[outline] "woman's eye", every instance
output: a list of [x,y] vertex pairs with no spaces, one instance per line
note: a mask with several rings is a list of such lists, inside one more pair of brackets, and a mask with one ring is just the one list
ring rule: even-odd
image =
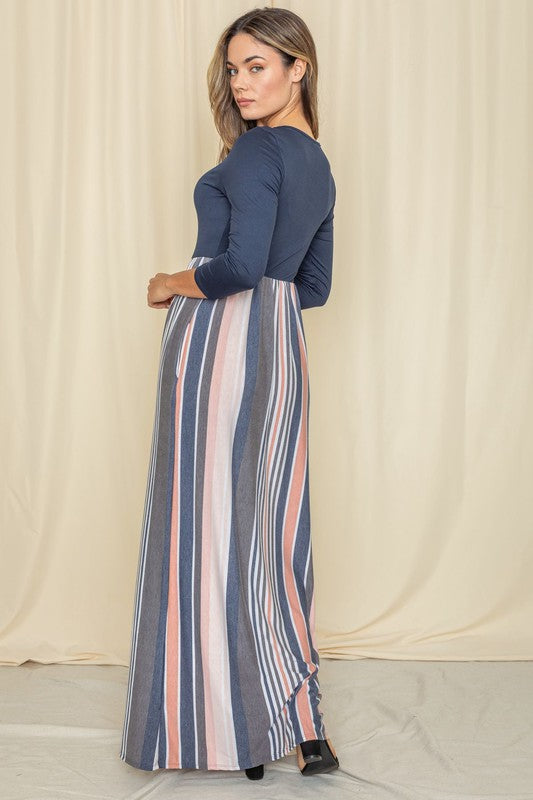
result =
[[[227,74],[231,77],[234,70],[234,68],[231,68],[227,69]],[[255,65],[250,69],[255,70],[253,69],[258,69],[262,70],[264,68],[260,65]]]

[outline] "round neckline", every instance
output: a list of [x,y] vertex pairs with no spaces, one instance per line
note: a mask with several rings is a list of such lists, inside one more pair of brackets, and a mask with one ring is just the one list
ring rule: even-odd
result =
[[298,132],[303,135],[314,143],[321,147],[320,142],[310,135],[304,131],[292,125],[278,125],[274,126],[268,126],[271,130],[275,130],[277,128],[289,128]]

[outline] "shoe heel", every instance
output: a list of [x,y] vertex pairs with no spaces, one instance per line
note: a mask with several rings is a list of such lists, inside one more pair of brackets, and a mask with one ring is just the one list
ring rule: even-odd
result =
[[264,765],[262,764],[257,766],[248,768],[245,769],[246,776],[251,780],[255,780],[262,779],[264,775]]
[[[298,746],[300,750],[298,759],[300,770],[303,775],[313,775],[331,772],[339,767],[339,761],[328,740],[312,740],[309,742],[305,742]],[[309,758],[304,757],[306,752]]]
[[322,753],[319,740],[308,740],[299,744],[303,759],[306,764],[322,760]]

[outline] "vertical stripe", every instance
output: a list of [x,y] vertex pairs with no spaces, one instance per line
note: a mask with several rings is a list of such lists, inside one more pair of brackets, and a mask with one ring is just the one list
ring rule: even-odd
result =
[[[163,331],[155,413],[135,594],[129,677],[120,757],[131,765],[148,771],[160,768],[241,769],[283,757],[304,739],[327,738],[321,711],[314,623],[315,610],[309,504],[308,448],[309,384],[305,336],[295,283],[265,276],[255,288],[214,300],[175,296],[168,310]],[[194,257],[188,268],[203,264],[210,258]]]

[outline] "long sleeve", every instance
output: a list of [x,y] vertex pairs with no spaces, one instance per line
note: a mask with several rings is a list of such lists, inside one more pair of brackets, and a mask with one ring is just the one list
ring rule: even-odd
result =
[[230,225],[227,250],[197,268],[194,275],[196,283],[208,299],[217,299],[241,291],[255,287],[264,275],[267,267],[271,243],[277,216],[279,191],[284,177],[283,161],[276,137],[267,126],[256,126],[238,137],[224,162],[224,189],[231,207]]
[[300,266],[294,280],[299,295],[301,309],[324,305],[330,293],[332,282],[333,250],[334,245],[334,204],[316,232]]

